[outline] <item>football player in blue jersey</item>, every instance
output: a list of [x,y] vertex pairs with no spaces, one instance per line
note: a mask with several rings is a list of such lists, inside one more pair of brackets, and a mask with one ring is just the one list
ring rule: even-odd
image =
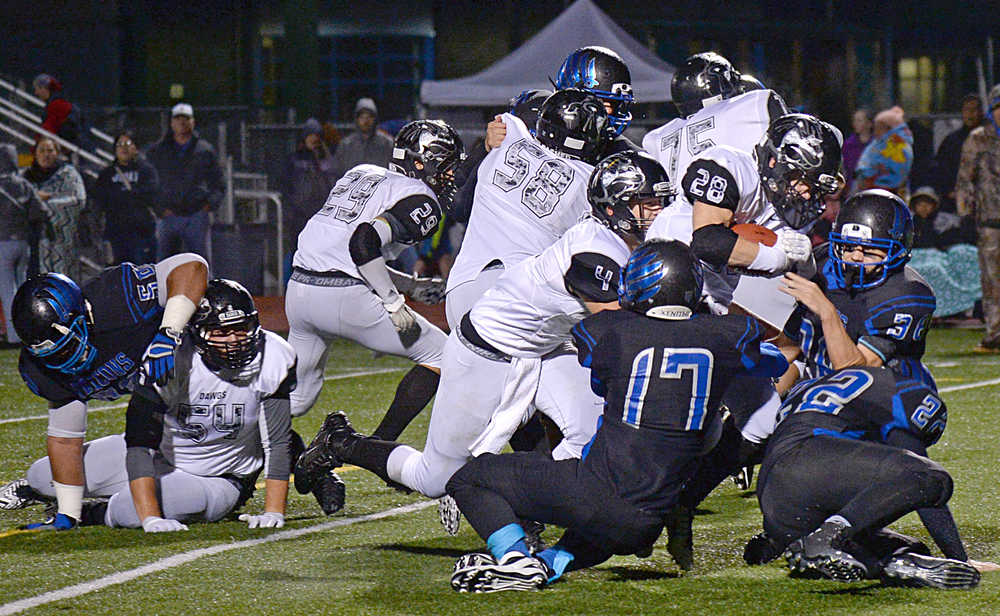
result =
[[630,71],[620,55],[611,49],[599,46],[586,46],[578,49],[569,54],[561,66],[553,83],[555,90],[562,90],[574,88],[583,90],[595,96],[603,102],[608,113],[612,140],[607,147],[605,155],[628,150],[639,151],[640,147],[625,137],[623,133],[630,125],[632,118],[631,107],[634,102]]
[[[585,319],[572,329],[581,365],[590,369],[593,391],[605,399],[604,414],[581,459],[555,460],[536,453],[485,454],[473,459],[451,477],[446,487],[476,531],[486,540],[491,553],[470,553],[457,560],[450,583],[458,592],[488,592],[538,589],[566,572],[596,565],[616,554],[648,555],[663,527],[663,517],[698,464],[699,456],[719,433],[717,410],[723,391],[734,376],[751,372],[765,376],[781,374],[788,364],[777,348],[760,342],[763,331],[753,318],[735,315],[717,316],[693,314],[701,301],[702,277],[700,265],[687,246],[677,241],[644,242],[631,255],[622,272],[618,295],[623,310],[604,310]],[[520,519],[536,520],[568,528],[557,544],[533,555],[529,553]]]
[[[779,423],[769,441],[757,486],[765,532],[749,541],[744,557],[751,565],[769,561],[788,548],[785,554],[792,571],[842,581],[883,578],[887,583],[944,588],[971,588],[979,582],[978,565],[990,565],[969,560],[948,506],[954,483],[945,469],[926,457],[928,447],[939,440],[947,421],[947,407],[933,387],[885,368],[857,367],[838,370],[822,378],[803,381],[789,394],[780,411]],[[946,558],[934,558],[920,541],[883,529],[888,524],[915,510]]]
[[74,528],[80,518],[84,486],[82,455],[88,400],[113,400],[132,391],[137,384],[164,384],[174,373],[174,354],[183,332],[206,288],[208,267],[202,256],[185,252],[154,264],[136,265],[127,263],[107,269],[82,287],[62,274],[50,273],[27,280],[18,290],[12,308],[12,322],[24,345],[19,358],[19,372],[31,391],[49,402],[47,445],[58,506],[57,514],[46,522],[28,525],[33,528],[64,530]]

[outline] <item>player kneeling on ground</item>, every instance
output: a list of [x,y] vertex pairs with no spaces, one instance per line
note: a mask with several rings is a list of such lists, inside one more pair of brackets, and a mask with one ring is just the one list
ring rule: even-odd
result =
[[[592,389],[605,399],[604,413],[582,459],[554,460],[536,453],[484,454],[472,460],[452,476],[446,487],[477,532],[486,540],[491,554],[471,553],[458,559],[450,582],[459,593],[538,589],[568,571],[597,565],[615,554],[649,555],[663,528],[663,518],[698,465],[698,458],[718,432],[717,410],[721,396],[732,377],[749,371],[774,377],[788,368],[785,359],[771,344],[761,348],[762,329],[748,316],[693,315],[702,294],[702,270],[687,246],[677,241],[640,244],[625,264],[617,294],[623,310],[602,311],[580,322],[572,329],[580,364],[590,368]],[[527,518],[568,528],[556,545],[530,556],[520,522]]]
[[[265,512],[239,516],[251,527],[283,527],[290,466],[289,451],[290,424],[289,392],[295,387],[295,354],[281,337],[261,329],[252,297],[241,284],[217,278],[210,282],[176,355],[176,378],[164,386],[138,389],[128,406],[125,435],[112,435],[84,444],[86,497],[111,497],[107,501],[84,504],[81,523],[145,529],[146,533],[185,530],[189,521],[218,521],[250,499],[258,475],[263,471],[266,481]],[[22,506],[54,497],[47,457],[34,462],[20,491]]]
[[[926,457],[926,448],[941,438],[947,419],[947,406],[929,386],[885,368],[858,367],[839,370],[819,380],[806,381],[791,391],[781,410],[780,422],[769,442],[760,473],[757,492],[763,516],[764,533],[750,540],[743,556],[749,564],[762,564],[784,551],[793,572],[847,582],[881,577],[886,583],[943,588],[973,588],[980,579],[976,566],[991,567],[989,563],[970,562],[947,504],[953,489],[952,477],[939,465]],[[947,558],[932,557],[924,543],[883,528],[913,510],[919,514],[932,538]]]

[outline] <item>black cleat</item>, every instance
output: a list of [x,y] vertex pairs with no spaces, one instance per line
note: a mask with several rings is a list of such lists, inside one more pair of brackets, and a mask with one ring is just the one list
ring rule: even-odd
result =
[[693,567],[693,527],[694,510],[678,503],[667,514],[664,519],[664,524],[668,534],[667,548],[668,552],[683,571],[690,571]]
[[866,566],[852,555],[842,549],[845,541],[843,531],[850,527],[840,522],[827,520],[814,532],[791,543],[784,555],[793,573],[808,574],[816,571],[825,578],[843,582],[859,581],[867,577],[868,571]]
[[329,471],[322,476],[313,489],[312,492],[325,515],[329,516],[339,511],[344,507],[346,499],[346,487],[344,483],[336,473]]
[[753,482],[754,470],[754,466],[746,466],[741,468],[740,472],[733,476],[733,482],[739,490],[746,491],[750,490]]
[[310,444],[295,463],[294,480],[296,490],[302,494],[310,493],[327,472],[342,465],[347,453],[355,442],[363,437],[355,432],[343,411],[336,411],[327,416],[320,430]]
[[917,587],[930,587],[942,589],[971,589],[978,585],[981,575],[976,568],[963,561],[934,557],[907,552],[892,557],[882,569],[882,578],[885,583],[891,585]]
[[537,554],[546,548],[542,535],[546,529],[543,523],[535,521],[526,521],[521,523],[525,533],[524,541],[528,548],[531,555]]

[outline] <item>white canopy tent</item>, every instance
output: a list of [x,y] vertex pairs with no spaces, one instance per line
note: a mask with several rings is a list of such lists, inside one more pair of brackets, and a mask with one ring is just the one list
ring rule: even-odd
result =
[[549,77],[554,78],[562,62],[570,52],[580,47],[595,45],[607,47],[619,53],[630,70],[636,102],[666,102],[671,100],[669,84],[675,69],[633,38],[590,0],[577,0],[544,28],[508,55],[483,71],[467,77],[440,81],[424,80],[421,85],[421,103],[430,106],[495,106],[504,105],[523,90],[535,88],[551,88]]

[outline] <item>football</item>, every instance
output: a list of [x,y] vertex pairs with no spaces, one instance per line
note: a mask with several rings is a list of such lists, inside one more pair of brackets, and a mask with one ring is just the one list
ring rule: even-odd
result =
[[775,232],[761,225],[749,223],[733,225],[731,228],[737,235],[746,240],[751,242],[763,244],[767,246],[774,246],[777,240],[777,236]]

